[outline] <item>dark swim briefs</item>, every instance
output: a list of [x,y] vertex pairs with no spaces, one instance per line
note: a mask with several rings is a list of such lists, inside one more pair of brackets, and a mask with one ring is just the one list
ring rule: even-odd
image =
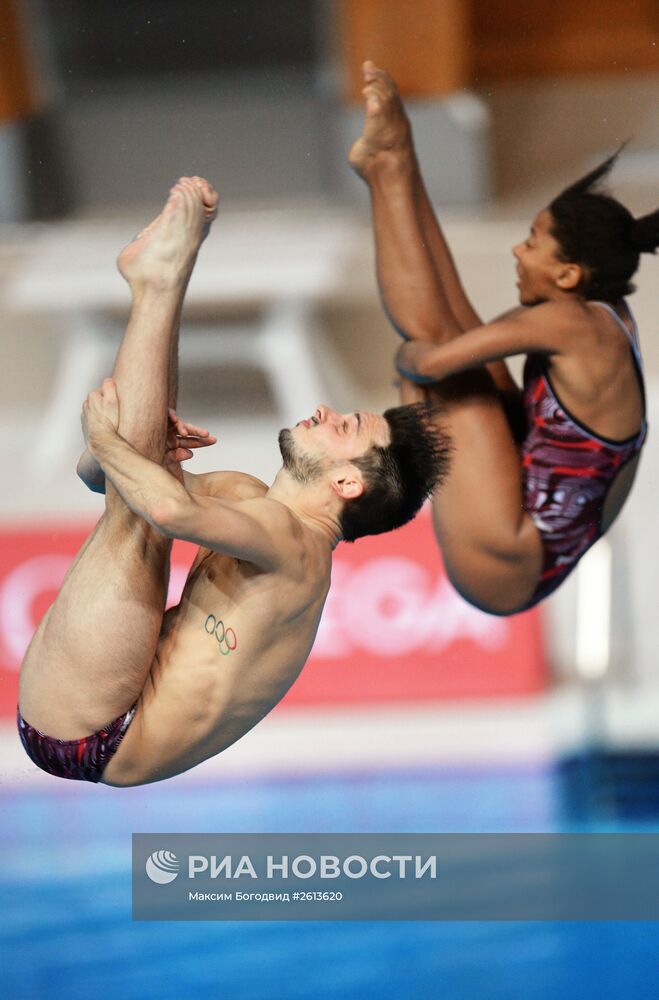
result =
[[28,724],[18,710],[17,717],[18,729],[22,744],[27,754],[38,767],[50,774],[63,778],[88,781],[96,783],[100,781],[105,768],[116,752],[135,714],[136,704],[132,708],[105,727],[87,737],[70,740],[60,740],[45,735]]

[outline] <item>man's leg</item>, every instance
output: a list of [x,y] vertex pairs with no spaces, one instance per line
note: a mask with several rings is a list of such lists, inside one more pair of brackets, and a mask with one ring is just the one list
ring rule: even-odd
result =
[[[27,722],[57,739],[73,739],[90,734],[127,710],[138,698],[154,658],[163,618],[170,543],[129,510],[111,483],[107,483],[105,512],[74,560],[55,601],[43,619],[25,658],[21,676],[20,709]],[[167,409],[175,380],[170,371],[175,355],[180,312],[185,291],[205,229],[214,214],[216,196],[204,182],[185,179],[175,186],[161,215],[120,254],[119,268],[131,287],[133,299],[129,322],[112,372],[122,398],[119,433],[138,450],[154,461],[162,461],[166,444]]]

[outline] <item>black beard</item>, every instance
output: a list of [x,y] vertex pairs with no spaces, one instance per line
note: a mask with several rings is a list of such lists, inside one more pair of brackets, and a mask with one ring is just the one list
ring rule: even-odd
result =
[[277,437],[284,468],[292,477],[296,481],[302,484],[308,484],[318,479],[322,470],[321,463],[298,453],[292,433],[289,429],[282,429]]

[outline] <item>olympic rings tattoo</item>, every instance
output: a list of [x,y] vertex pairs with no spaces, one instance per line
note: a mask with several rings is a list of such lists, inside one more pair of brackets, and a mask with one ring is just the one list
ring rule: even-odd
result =
[[205,630],[209,635],[213,635],[218,643],[218,648],[221,655],[226,656],[237,648],[237,638],[233,629],[225,625],[221,619],[217,619],[212,614],[207,617],[205,624]]

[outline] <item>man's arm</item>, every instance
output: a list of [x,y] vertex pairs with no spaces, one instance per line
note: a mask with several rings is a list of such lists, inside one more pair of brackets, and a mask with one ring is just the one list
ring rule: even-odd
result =
[[[190,492],[205,492],[205,481],[207,476],[197,476],[183,470],[180,463],[193,457],[193,449],[211,446],[218,440],[206,429],[181,420],[175,410],[169,408],[168,415],[167,451],[163,463],[164,467],[180,481],[184,480],[186,488]],[[76,473],[89,490],[101,494],[105,494],[105,472],[86,446],[76,466]]]
[[398,352],[396,366],[401,374],[419,384],[428,384],[492,361],[520,354],[537,353],[549,355],[566,354],[579,338],[579,319],[572,304],[564,303],[544,303],[529,309],[516,311],[502,319],[479,327],[442,345],[436,345],[415,341],[406,343]]
[[129,507],[162,534],[190,541],[253,563],[267,570],[278,569],[286,557],[286,547],[282,540],[288,535],[290,515],[281,504],[260,499],[235,503],[212,497],[194,496],[161,466],[141,455],[117,433],[119,418],[119,402],[113,380],[105,379],[102,389],[91,392],[83,405],[83,426],[91,453]]
[[[90,446],[106,474],[129,507],[163,535],[183,539],[256,564],[264,569],[275,570],[281,562],[282,550],[278,533],[286,525],[274,523],[283,519],[270,515],[266,525],[253,504],[263,505],[263,500],[231,502],[208,496],[192,495],[160,466],[139,454],[115,432],[102,431],[90,438]],[[273,502],[265,501],[269,507],[280,507]]]
[[201,474],[191,474],[184,469],[183,474],[183,484],[188,492],[196,495],[216,497],[230,501],[241,501],[264,496],[268,490],[267,485],[256,477],[246,473],[224,470]]

